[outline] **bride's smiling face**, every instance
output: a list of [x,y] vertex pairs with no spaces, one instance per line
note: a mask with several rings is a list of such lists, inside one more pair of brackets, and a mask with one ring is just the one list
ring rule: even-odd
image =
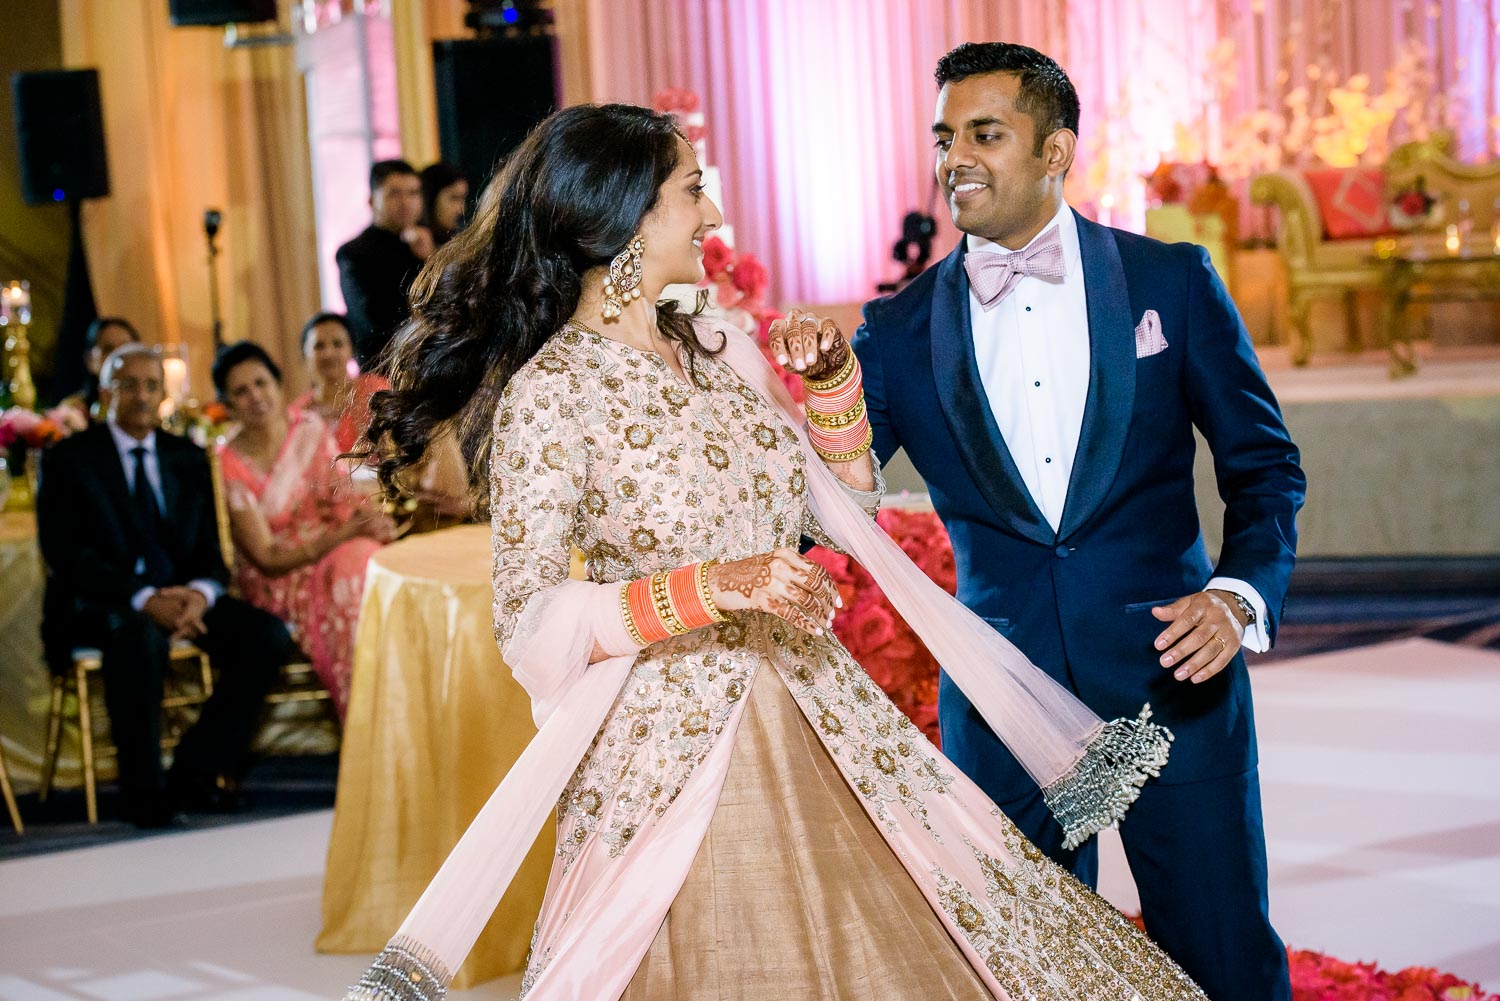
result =
[[723,218],[718,208],[704,192],[702,186],[702,171],[692,147],[678,136],[677,164],[672,173],[659,189],[656,204],[641,222],[640,233],[644,242],[643,273],[647,284],[654,287],[675,284],[695,284],[703,278],[702,243],[708,234],[722,225]]

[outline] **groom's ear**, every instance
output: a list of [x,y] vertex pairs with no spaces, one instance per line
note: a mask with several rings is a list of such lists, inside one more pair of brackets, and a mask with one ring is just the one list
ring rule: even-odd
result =
[[1054,131],[1044,139],[1041,154],[1045,162],[1047,174],[1052,177],[1064,177],[1072,165],[1076,152],[1077,136],[1071,129],[1063,128]]

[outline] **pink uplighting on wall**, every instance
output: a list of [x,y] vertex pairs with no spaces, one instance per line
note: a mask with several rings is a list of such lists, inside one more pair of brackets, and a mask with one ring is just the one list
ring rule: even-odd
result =
[[[1228,140],[1234,119],[1252,109],[1280,106],[1290,76],[1325,58],[1346,77],[1360,71],[1380,85],[1412,39],[1432,53],[1435,91],[1448,94],[1462,156],[1496,149],[1500,85],[1494,72],[1498,0],[1171,0],[758,0],[754,3],[659,0],[649,3],[584,0],[591,98],[648,104],[656,91],[681,86],[702,94],[711,160],[722,169],[726,217],[736,228],[736,244],[765,258],[780,304],[863,300],[900,271],[889,255],[904,212],[927,207],[932,185],[931,122],[936,92],[932,74],[938,57],[961,41],[1009,40],[1031,45],[1056,57],[1076,83],[1082,103],[1080,154],[1069,184],[1069,201],[1090,216],[1107,200],[1114,225],[1140,228],[1144,203],[1143,179],[1164,152],[1196,148],[1211,160]],[[935,255],[951,249],[956,236],[940,204]],[[1215,90],[1216,59],[1228,56],[1219,78],[1230,90],[1222,102]]]

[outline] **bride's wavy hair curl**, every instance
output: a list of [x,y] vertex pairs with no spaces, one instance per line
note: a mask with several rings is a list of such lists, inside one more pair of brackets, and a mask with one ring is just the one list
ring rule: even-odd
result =
[[[409,479],[438,435],[456,429],[477,515],[487,510],[493,410],[510,379],[574,313],[580,300],[582,275],[619,255],[656,203],[659,189],[678,166],[678,132],[671,117],[636,106],[611,104],[571,106],[546,118],[509,157],[484,196],[475,221],[431,257],[411,288],[412,318],[397,335],[382,362],[392,387],[371,398],[372,419],[361,447],[363,457],[376,457],[381,485],[390,497],[407,493]],[[696,355],[714,354],[695,337],[691,316],[667,301],[657,306],[660,333],[685,346],[690,368]]]

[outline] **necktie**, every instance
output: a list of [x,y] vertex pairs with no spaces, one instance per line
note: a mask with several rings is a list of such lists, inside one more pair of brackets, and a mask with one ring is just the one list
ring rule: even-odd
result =
[[971,286],[985,311],[990,310],[1012,292],[1022,277],[1027,275],[1052,280],[1061,280],[1066,274],[1060,235],[1056,226],[1052,226],[1024,249],[1012,253],[1002,254],[984,252],[970,253],[965,256],[965,267]]
[[134,470],[132,496],[136,509],[141,530],[141,549],[140,556],[144,563],[146,580],[153,586],[161,587],[170,583],[173,569],[172,561],[165,548],[162,530],[162,515],[147,475],[145,461],[147,450],[143,445],[131,449]]

